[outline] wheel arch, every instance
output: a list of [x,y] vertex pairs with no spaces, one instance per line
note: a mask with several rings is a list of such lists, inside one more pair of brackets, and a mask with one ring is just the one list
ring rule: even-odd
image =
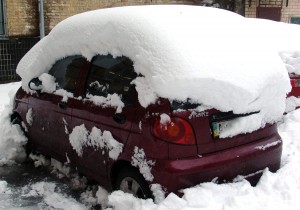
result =
[[23,120],[21,116],[18,112],[14,111],[13,112],[10,117],[11,123],[13,119],[18,118],[22,121]]
[[116,183],[117,177],[120,172],[121,171],[126,168],[133,168],[138,169],[134,167],[133,167],[130,162],[131,161],[125,160],[119,160],[115,162],[114,162],[111,168],[110,173],[110,180],[113,191],[116,187]]

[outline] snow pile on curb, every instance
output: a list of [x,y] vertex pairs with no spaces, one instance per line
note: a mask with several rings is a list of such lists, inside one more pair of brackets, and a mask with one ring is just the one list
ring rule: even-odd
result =
[[[15,85],[9,93],[10,99],[5,106],[0,115],[0,129],[1,133],[0,138],[0,165],[7,165],[14,164],[16,161],[19,162],[23,161],[26,157],[24,146],[27,142],[27,139],[24,134],[20,126],[18,125],[12,125],[10,121],[13,103],[13,98],[14,94],[19,86],[19,83],[15,83]],[[4,96],[0,95],[1,100],[5,101]],[[4,86],[10,86],[9,84]],[[6,103],[1,102],[4,104]]]

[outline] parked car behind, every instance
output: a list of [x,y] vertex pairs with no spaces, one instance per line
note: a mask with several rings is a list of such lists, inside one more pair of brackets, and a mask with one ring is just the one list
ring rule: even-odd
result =
[[[24,57],[18,66],[17,71],[22,78],[22,86],[16,95],[12,121],[26,126],[29,148],[73,166],[86,176],[97,181],[109,190],[123,190],[141,198],[152,197],[157,186],[168,193],[209,181],[221,182],[232,181],[238,174],[255,184],[266,167],[273,172],[279,168],[282,148],[282,142],[274,123],[283,113],[286,94],[290,88],[286,70],[279,64],[281,59],[266,51],[258,55],[252,42],[247,50],[242,50],[236,42],[244,42],[236,38],[246,34],[243,17],[226,11],[210,8],[186,6],[151,6],[147,7],[129,7],[100,10],[77,15],[64,21],[57,26]],[[227,42],[216,39],[221,32],[226,37]]]
[[291,96],[300,97],[300,75],[294,74],[289,74],[291,82],[292,89],[290,93],[289,92],[288,97]]

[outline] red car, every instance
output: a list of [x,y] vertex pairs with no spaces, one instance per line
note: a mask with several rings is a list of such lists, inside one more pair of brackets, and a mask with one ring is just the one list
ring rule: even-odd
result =
[[300,76],[296,74],[289,74],[292,88],[291,92],[288,95],[289,98],[291,96],[300,97]]
[[[36,77],[29,82],[29,88],[35,93],[28,93],[20,88],[16,94],[14,108],[11,122],[26,125],[30,151],[35,151],[56,159],[62,162],[66,162],[77,168],[80,172],[110,190],[120,189],[141,198],[153,197],[151,189],[152,184],[160,184],[168,193],[172,192],[179,193],[179,190],[204,182],[214,181],[219,182],[232,181],[237,175],[241,175],[255,184],[266,167],[271,171],[275,171],[279,168],[282,149],[281,139],[277,132],[276,124],[270,124],[252,133],[242,134],[229,138],[219,138],[220,130],[231,120],[256,114],[257,112],[236,115],[231,112],[220,112],[214,109],[205,110],[195,115],[191,111],[199,105],[188,101],[170,101],[161,97],[156,103],[145,108],[140,105],[135,87],[131,82],[137,76],[132,61],[126,57],[113,57],[109,55],[97,55],[90,62],[78,55],[64,58],[56,62],[49,71],[57,83],[58,92],[49,93],[42,91],[46,84]],[[92,100],[91,95],[100,100],[113,96],[115,94],[122,95],[121,100],[124,105],[121,110],[117,110],[118,105],[104,106],[97,106],[97,100]]]

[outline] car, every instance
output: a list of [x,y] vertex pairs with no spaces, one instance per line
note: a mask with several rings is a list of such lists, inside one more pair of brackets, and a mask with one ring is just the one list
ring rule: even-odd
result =
[[300,97],[300,76],[295,74],[289,74],[289,75],[291,82],[292,89],[290,93],[289,92],[288,97],[292,96],[299,97]]
[[[242,83],[240,75],[233,71],[236,58],[226,71],[226,65],[207,65],[209,69],[218,69],[217,75],[212,75],[210,70],[202,77],[192,69],[184,68],[186,63],[190,65],[198,61],[187,50],[186,57],[180,51],[186,49],[178,42],[171,44],[175,35],[171,33],[163,35],[155,25],[165,21],[161,19],[166,13],[173,17],[186,17],[187,21],[196,20],[196,14],[212,17],[216,14],[227,17],[235,23],[244,20],[241,16],[221,10],[209,8],[186,6],[151,6],[147,7],[128,7],[100,10],[77,15],[68,19],[55,27],[51,33],[28,52],[19,64],[17,70],[22,79],[22,86],[15,95],[12,122],[22,126],[28,138],[28,152],[38,152],[74,167],[85,176],[96,181],[108,190],[122,190],[141,198],[153,198],[157,185],[163,192],[180,194],[182,189],[204,182],[214,181],[220,183],[236,180],[237,176],[245,178],[255,185],[265,168],[275,172],[280,166],[282,143],[274,118],[282,116],[283,110],[280,105],[285,103],[285,96],[289,86],[286,70],[275,67],[278,60],[276,55],[272,64],[260,62],[256,72],[260,72],[259,82],[255,81],[255,76],[245,76]],[[176,18],[167,20],[177,22],[174,31],[181,24]],[[243,58],[242,61],[246,70],[248,59]],[[267,89],[268,85],[274,87],[270,94]],[[256,68],[245,72],[252,75]],[[188,45],[190,40],[184,39],[184,43]],[[276,78],[276,82],[270,78],[270,74]],[[250,69],[254,63],[249,61]],[[196,44],[191,41],[192,47]]]

